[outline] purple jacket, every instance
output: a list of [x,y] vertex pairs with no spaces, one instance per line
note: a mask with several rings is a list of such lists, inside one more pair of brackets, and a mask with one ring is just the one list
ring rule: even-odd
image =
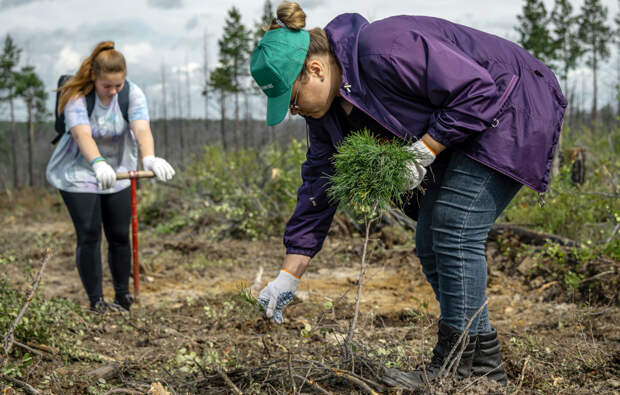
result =
[[[396,16],[370,23],[359,14],[342,14],[331,21],[325,29],[333,50],[342,67],[342,83],[339,94],[397,136],[412,141],[427,133],[444,145],[464,152],[468,157],[496,170],[539,192],[547,190],[551,164],[561,128],[566,102],[555,76],[545,65],[519,46],[502,38],[438,18],[413,16]],[[310,146],[302,170],[303,185],[299,188],[297,206],[286,227],[284,241],[288,253],[313,256],[321,249],[336,208],[329,204],[326,192],[326,175],[334,173],[330,160],[343,136],[335,111],[331,110],[321,119],[307,118]]]

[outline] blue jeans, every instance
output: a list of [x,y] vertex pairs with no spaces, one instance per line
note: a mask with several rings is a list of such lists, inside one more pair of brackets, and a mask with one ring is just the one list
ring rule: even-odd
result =
[[[445,152],[446,156],[439,155],[437,164],[427,176],[434,181],[425,183],[426,191],[419,201],[419,211],[416,234],[416,252],[421,262],[424,274],[432,287],[440,304],[441,315],[439,320],[462,332],[467,323],[486,299],[487,273],[485,246],[489,230],[494,222],[521,187],[520,183],[471,159],[459,152]],[[487,306],[474,319],[469,330],[470,334],[491,332]]]

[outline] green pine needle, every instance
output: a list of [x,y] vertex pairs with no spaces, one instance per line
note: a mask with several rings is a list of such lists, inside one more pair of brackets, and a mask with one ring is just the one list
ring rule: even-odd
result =
[[403,144],[397,141],[389,142],[380,142],[367,130],[362,130],[349,135],[338,148],[338,153],[333,156],[332,161],[335,168],[335,174],[329,178],[328,196],[332,202],[337,202],[341,207],[350,208],[358,215],[366,219],[374,218],[393,204],[401,205],[404,192],[408,190],[409,182],[407,178],[407,162],[416,160],[415,154],[404,148]]

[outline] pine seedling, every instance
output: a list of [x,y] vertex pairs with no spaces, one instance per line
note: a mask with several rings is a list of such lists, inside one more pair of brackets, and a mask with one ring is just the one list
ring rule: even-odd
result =
[[371,224],[383,214],[392,205],[401,205],[404,193],[409,189],[408,171],[407,162],[418,160],[415,154],[405,148],[403,144],[397,141],[387,142],[381,142],[366,129],[349,135],[338,148],[338,153],[333,156],[332,161],[336,172],[329,179],[328,195],[332,203],[337,203],[341,208],[352,209],[353,213],[365,224],[365,237],[362,254],[357,296],[355,306],[355,312],[346,341],[351,352],[353,334],[357,320],[362,287],[362,279],[364,274],[367,248]]

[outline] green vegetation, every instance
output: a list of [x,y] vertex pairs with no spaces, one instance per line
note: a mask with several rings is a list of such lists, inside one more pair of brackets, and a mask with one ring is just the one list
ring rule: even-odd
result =
[[565,130],[568,139],[564,145],[565,153],[569,147],[586,147],[586,173],[584,185],[574,184],[571,179],[571,167],[573,162],[565,161],[558,176],[552,179],[549,189],[544,198],[545,202],[542,208],[538,203],[539,195],[526,187],[522,189],[505,212],[505,221],[514,223],[524,224],[536,230],[565,237],[586,245],[595,245],[608,244],[604,247],[611,250],[612,255],[619,256],[620,242],[617,237],[606,243],[615,227],[620,221],[620,209],[618,199],[617,175],[620,171],[620,129],[607,136],[596,136],[587,131],[577,135]]
[[295,207],[296,201],[295,191],[301,183],[299,167],[304,158],[305,148],[301,142],[294,140],[284,147],[272,145],[261,151],[253,149],[242,149],[232,152],[224,152],[220,146],[205,146],[203,157],[192,164],[175,180],[175,184],[184,185],[181,189],[161,187],[151,188],[141,191],[140,206],[141,223],[154,226],[161,233],[173,233],[185,228],[203,228],[213,237],[222,237],[229,236],[256,239],[282,234],[285,223]]

